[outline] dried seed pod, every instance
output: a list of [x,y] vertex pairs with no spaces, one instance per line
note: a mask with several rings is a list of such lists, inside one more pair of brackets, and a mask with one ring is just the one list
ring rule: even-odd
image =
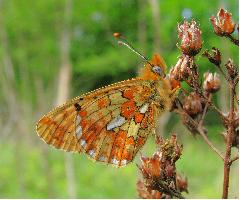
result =
[[187,80],[191,72],[190,67],[190,65],[189,56],[185,55],[185,56],[180,57],[176,64],[173,68],[171,68],[169,76],[170,77],[170,81],[173,80],[182,81]]
[[210,18],[211,23],[212,22],[215,34],[222,36],[229,35],[233,33],[235,29],[235,24],[232,20],[232,14],[221,8],[218,13],[216,18],[215,16],[214,16]]
[[202,55],[208,58],[209,61],[214,64],[218,66],[220,66],[221,62],[221,53],[219,49],[214,47],[213,46],[211,53],[212,51],[212,56],[209,52],[209,50],[206,50]]
[[177,186],[180,191],[183,192],[184,191],[188,193],[188,188],[187,190],[188,186],[188,182],[186,177],[184,178],[181,177],[181,175],[177,174],[176,181]]
[[[174,133],[171,138],[164,140],[160,137],[156,137],[156,142],[158,149],[153,155],[152,157],[141,156],[142,165],[138,166],[143,176],[143,181],[138,181],[137,185],[137,189],[140,197],[145,198],[145,197],[152,198],[159,196],[162,198],[170,198],[175,196],[178,197],[182,197],[180,191],[177,187],[176,182],[176,171],[175,162],[180,158],[182,147],[177,144],[177,137]],[[160,193],[156,193],[156,189],[158,192]],[[175,195],[172,194],[175,193]]]
[[137,189],[139,197],[145,199],[160,199],[162,196],[160,192],[156,190],[152,190],[146,187],[144,183],[144,182],[139,180],[137,183]]
[[220,88],[220,77],[218,73],[213,73],[215,74],[207,72],[205,74],[204,72],[204,76],[203,89],[208,93],[213,93],[217,92]]
[[192,117],[194,117],[199,114],[202,113],[203,109],[201,99],[195,92],[190,93],[186,98],[185,98],[183,107],[187,114],[188,114]]
[[156,177],[160,176],[161,171],[160,160],[159,156],[155,156],[151,158],[148,158],[144,156],[142,156],[140,157],[142,164],[142,165],[141,169],[143,173],[146,177],[151,177],[156,176]]
[[178,36],[181,41],[180,50],[181,48],[182,53],[191,56],[193,56],[199,53],[202,47],[201,31],[199,27],[196,22],[197,21],[192,20],[190,24],[188,21],[184,21],[184,23],[180,25],[178,23]]
[[226,62],[225,66],[231,79],[234,79],[238,74],[236,67],[233,63],[233,60],[231,59],[229,59],[227,63]]

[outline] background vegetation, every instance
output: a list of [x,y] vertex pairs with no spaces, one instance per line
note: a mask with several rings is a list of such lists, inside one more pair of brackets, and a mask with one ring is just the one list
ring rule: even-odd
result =
[[[124,168],[116,169],[109,166],[97,164],[87,159],[85,155],[69,154],[49,147],[40,140],[35,132],[35,123],[41,116],[54,107],[62,90],[60,79],[61,69],[67,66],[70,71],[70,75],[64,74],[70,78],[70,85],[67,89],[69,98],[108,84],[136,76],[138,69],[144,62],[127,49],[118,46],[112,35],[113,32],[121,32],[129,39],[134,46],[149,57],[155,52],[161,53],[169,67],[176,64],[179,51],[176,46],[177,40],[177,22],[182,22],[184,17],[188,19],[194,18],[200,23],[205,48],[218,47],[223,53],[223,63],[230,57],[238,62],[238,49],[232,45],[227,39],[215,37],[209,19],[221,6],[232,12],[234,21],[238,22],[238,0],[230,0],[195,1],[187,0],[147,0],[97,0],[93,1],[85,0],[54,0],[46,1],[10,0],[0,0],[0,7],[0,142],[0,198],[7,198],[137,198],[136,181],[139,175],[136,169],[135,163],[140,161],[137,156],[134,163]],[[219,198],[222,190],[223,173],[223,166],[217,155],[206,146],[200,137],[193,138],[186,129],[180,124],[177,116],[167,114],[161,128],[166,138],[171,132],[176,132],[180,141],[184,147],[183,154],[178,164],[178,171],[188,177],[189,187],[189,193],[185,197],[194,198]],[[210,113],[208,123],[210,130],[209,136],[219,148],[223,147],[223,139],[216,134],[223,128],[218,125],[218,120]],[[230,198],[238,197],[238,161],[232,167],[230,183]],[[228,91],[223,86],[215,99],[221,108],[228,108],[226,98]],[[205,59],[200,59],[198,63],[202,70],[215,71],[214,67]],[[150,138],[142,151],[146,155],[151,155],[155,147],[153,142]]]

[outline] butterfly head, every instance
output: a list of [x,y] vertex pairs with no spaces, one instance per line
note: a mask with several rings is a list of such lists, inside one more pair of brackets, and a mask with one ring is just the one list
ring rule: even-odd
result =
[[157,74],[162,77],[165,77],[166,76],[163,70],[160,66],[158,66],[156,65],[152,67],[152,71],[156,74]]
[[140,73],[140,75],[143,79],[148,80],[160,80],[165,78],[165,71],[166,65],[164,61],[160,55],[156,54],[155,54],[151,60],[150,63],[147,63]]

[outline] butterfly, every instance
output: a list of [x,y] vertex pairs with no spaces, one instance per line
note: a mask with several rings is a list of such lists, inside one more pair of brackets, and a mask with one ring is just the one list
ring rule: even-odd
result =
[[84,153],[90,158],[95,161],[111,164],[117,167],[125,166],[133,160],[139,150],[145,143],[147,139],[155,130],[155,121],[162,113],[170,109],[177,90],[171,88],[170,81],[164,77],[164,73],[166,65],[162,58],[156,54],[141,70],[138,77],[113,84],[82,95],[68,101],[42,117],[38,122],[36,126],[36,130],[39,137],[43,139],[46,143],[58,149],[62,149],[66,151]]

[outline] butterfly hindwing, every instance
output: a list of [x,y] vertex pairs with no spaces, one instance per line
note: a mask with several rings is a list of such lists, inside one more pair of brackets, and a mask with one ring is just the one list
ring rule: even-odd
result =
[[57,148],[67,150],[65,151],[79,152],[83,151],[91,158],[97,161],[108,163],[118,166],[123,166],[132,161],[138,151],[146,141],[147,137],[154,127],[154,123],[153,106],[150,101],[150,97],[152,93],[151,82],[139,79],[133,79],[123,82],[117,83],[76,98],[57,108],[42,118],[37,125],[37,131],[39,136],[47,143]]

